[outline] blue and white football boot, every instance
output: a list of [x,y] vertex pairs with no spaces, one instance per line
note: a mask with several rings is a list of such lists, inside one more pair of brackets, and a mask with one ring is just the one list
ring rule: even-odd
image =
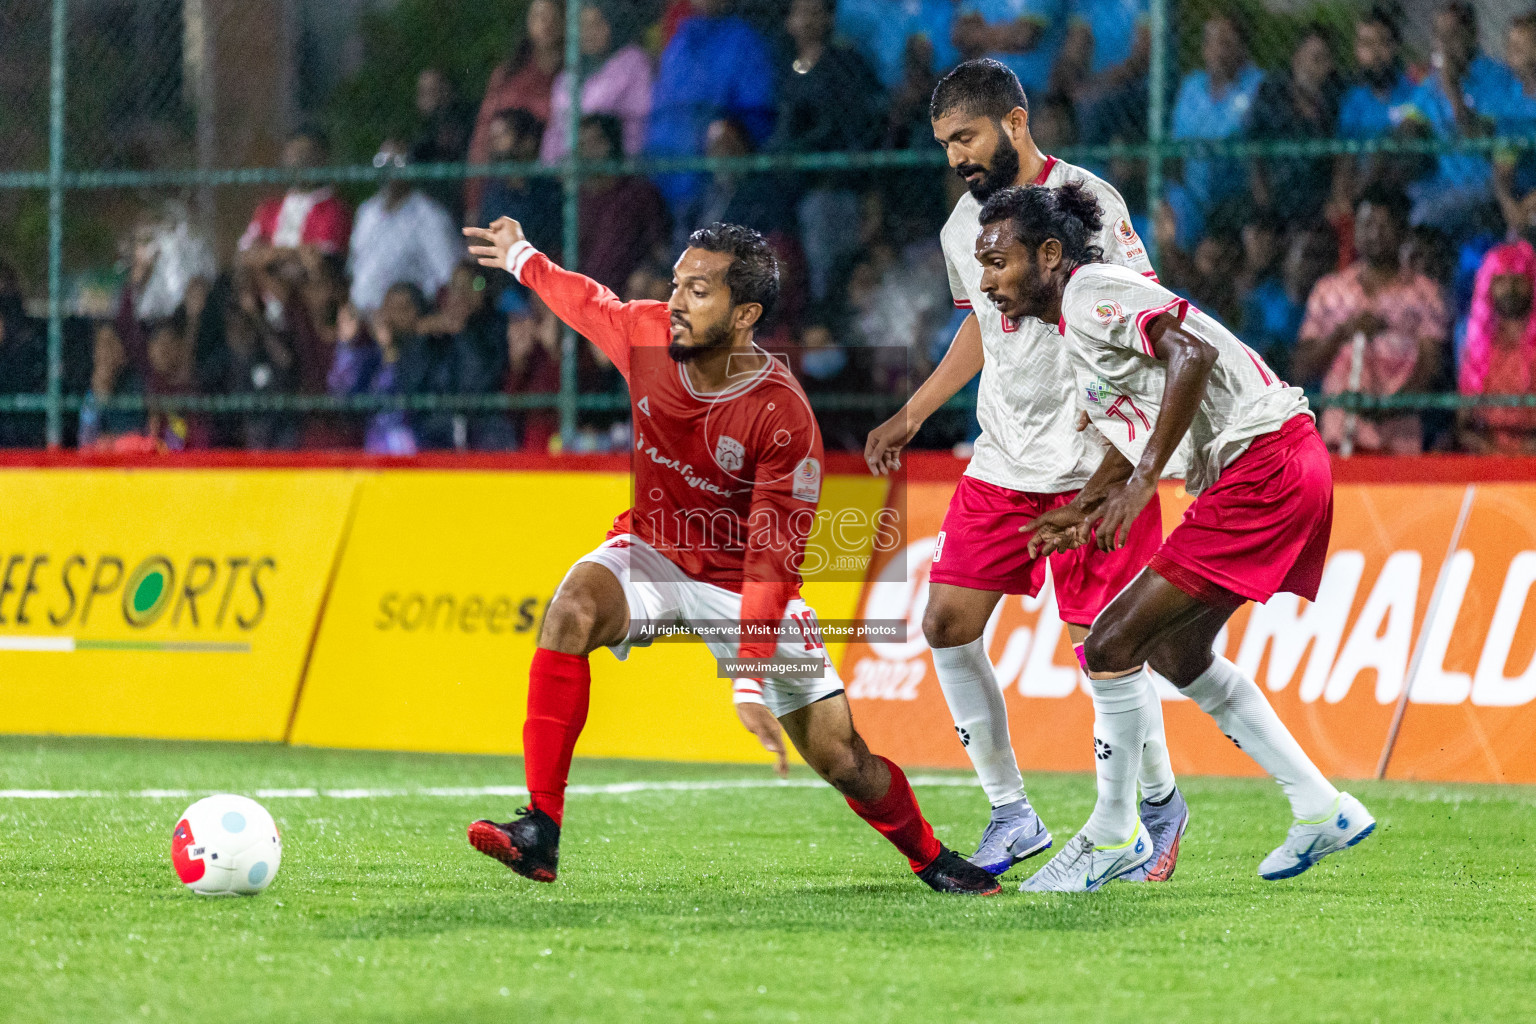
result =
[[1296,821],[1291,827],[1284,843],[1263,859],[1257,872],[1264,880],[1278,880],[1294,877],[1306,871],[1323,857],[1356,845],[1373,833],[1376,822],[1361,802],[1348,793],[1341,793],[1329,815],[1315,821]]
[[1080,831],[1043,867],[1019,886],[1022,892],[1093,892],[1114,879],[1126,876],[1152,857],[1153,843],[1143,823],[1138,819],[1133,837],[1125,842],[1112,846],[1096,846]]
[[1001,875],[1014,865],[1047,849],[1053,844],[1053,838],[1026,798],[993,808],[991,819],[982,836],[976,852],[967,859],[973,864],[995,875]]

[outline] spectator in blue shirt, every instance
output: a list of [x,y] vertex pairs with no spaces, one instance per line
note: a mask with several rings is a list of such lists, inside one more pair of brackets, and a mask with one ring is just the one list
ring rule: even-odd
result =
[[[1493,118],[1509,94],[1513,78],[1508,69],[1479,50],[1476,11],[1466,0],[1450,0],[1435,13],[1433,63],[1435,70],[1416,90],[1414,105],[1427,121],[1436,138],[1449,141],[1487,137],[1493,131]],[[1484,214],[1492,212],[1493,202],[1491,161],[1479,153],[1447,153],[1438,157],[1436,176],[1411,188],[1413,202],[1412,223],[1435,226],[1460,239],[1478,227]]]
[[834,26],[836,34],[854,46],[874,67],[883,85],[889,90],[897,89],[905,74],[905,58],[909,41],[914,36],[924,39],[931,45],[931,73],[941,73],[959,62],[951,39],[956,0],[837,0]]
[[[743,20],[727,13],[731,0],[691,0],[695,14],[684,21],[661,55],[654,86],[646,149],[653,156],[702,156],[710,122],[727,117],[743,126],[756,146],[766,140],[772,131],[774,110],[774,70],[768,47],[760,35]],[[697,196],[704,186],[704,174],[661,174],[656,183],[675,212]]]
[[1049,84],[1053,66],[1065,34],[1066,0],[961,0],[953,26],[952,39],[961,59],[989,56],[1009,67],[1016,74],[1028,95],[1043,98]]
[[1356,23],[1353,48],[1359,79],[1345,91],[1340,101],[1338,132],[1341,138],[1361,140],[1380,138],[1391,134],[1411,114],[1413,97],[1417,87],[1404,69],[1401,51],[1401,25],[1395,13],[1384,6],[1375,6]]
[[[1413,104],[1417,85],[1403,68],[1400,12],[1393,6],[1373,6],[1356,24],[1353,49],[1359,78],[1341,96],[1337,131],[1342,139],[1366,140],[1417,132],[1416,109]],[[1336,161],[1333,194],[1338,209],[1351,210],[1357,197],[1373,181],[1405,187],[1423,172],[1424,158],[1414,155],[1370,154],[1355,158],[1342,156]]]
[[1052,88],[1071,97],[1077,110],[1080,138],[1088,143],[1104,142],[1117,135],[1136,139],[1145,138],[1150,41],[1148,0],[1069,0],[1069,26],[1053,73]]
[[[1518,16],[1509,23],[1506,38],[1506,53],[1513,79],[1508,93],[1493,115],[1500,135],[1536,136],[1536,10]],[[1500,154],[1495,161],[1494,187],[1508,231],[1527,236],[1536,225],[1536,160],[1528,149],[1518,154]]]
[[[1187,74],[1180,86],[1172,117],[1172,138],[1176,140],[1206,139],[1214,141],[1242,136],[1250,123],[1254,100],[1265,75],[1250,62],[1248,45],[1238,22],[1232,15],[1220,14],[1207,19],[1203,28],[1202,53],[1204,69]],[[1178,215],[1178,244],[1187,249],[1193,248],[1203,229],[1204,218],[1219,201],[1245,189],[1248,180],[1241,161],[1228,158],[1194,158],[1184,160],[1183,182],[1169,189],[1169,202]]]

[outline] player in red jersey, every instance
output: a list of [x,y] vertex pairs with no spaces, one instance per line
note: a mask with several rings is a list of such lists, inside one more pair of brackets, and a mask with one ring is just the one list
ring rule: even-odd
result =
[[[622,661],[658,627],[681,626],[701,634],[718,658],[744,662],[732,674],[759,678],[763,700],[809,765],[843,794],[852,809],[899,848],[922,880],[938,891],[983,894],[1000,891],[996,879],[939,844],[899,766],[870,752],[854,728],[848,702],[817,635],[814,613],[799,596],[799,567],[821,492],[821,438],[803,391],[782,364],[754,344],[755,327],[778,298],[779,264],[763,237],[747,228],[718,224],[695,233],[676,266],[670,302],[624,302],[587,277],[561,269],[528,243],[518,222],[503,217],[488,228],[464,228],[480,264],[507,269],[571,327],[600,347],[627,380],[636,440],[632,452],[634,507],[618,516],[606,542],[572,566],[547,610],[531,670],[523,753],[530,801],[510,822],[476,821],[467,830],[473,846],[531,880],[554,881],[568,769],[589,705],[591,651],[608,646]],[[749,630],[752,624],[773,624],[775,635],[761,639]],[[792,636],[777,628],[787,616],[796,626]],[[741,623],[740,640],[718,628]]]

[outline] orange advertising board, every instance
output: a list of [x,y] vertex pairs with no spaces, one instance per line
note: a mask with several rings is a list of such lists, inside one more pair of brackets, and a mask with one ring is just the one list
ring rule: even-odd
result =
[[[1536,485],[1344,484],[1337,487],[1333,537],[1321,591],[1315,604],[1282,593],[1263,606],[1244,605],[1218,640],[1218,650],[1256,678],[1293,732],[1327,774],[1345,778],[1374,776],[1400,695],[1411,680],[1411,694],[1387,776],[1437,780],[1536,782]],[[905,509],[905,547],[874,568],[861,599],[860,616],[907,620],[907,642],[850,645],[842,664],[857,722],[873,746],[908,764],[965,767],[969,762],[953,730],[921,631],[933,545],[954,485],[912,482],[892,506]],[[1014,745],[1024,770],[1083,770],[1092,764],[1092,703],[1048,585],[1036,598],[1005,597],[987,629],[987,646],[1008,708]],[[1194,774],[1257,774],[1257,769],[1196,707],[1159,679],[1174,770]],[[1180,487],[1169,483],[1162,491],[1165,531],[1173,528],[1190,500]],[[1466,516],[1454,552],[1448,549],[1465,504]]]

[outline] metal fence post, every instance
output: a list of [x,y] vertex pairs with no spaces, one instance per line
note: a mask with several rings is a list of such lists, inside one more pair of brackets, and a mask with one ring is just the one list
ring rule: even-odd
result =
[[48,194],[48,300],[46,438],[49,449],[59,449],[63,440],[62,263],[63,172],[65,77],[64,71],[67,18],[66,0],[53,0],[50,51],[50,100]]
[[1147,129],[1149,148],[1147,163],[1146,199],[1149,236],[1143,240],[1151,260],[1155,263],[1158,258],[1155,225],[1163,189],[1163,151],[1166,114],[1165,92],[1169,57],[1167,50],[1168,18],[1168,0],[1150,0],[1149,24],[1150,38],[1150,55],[1148,77],[1148,114]]
[[[574,271],[579,268],[579,217],[580,177],[578,139],[582,115],[581,98],[582,83],[580,40],[580,21],[581,3],[573,1],[566,4],[565,50],[564,62],[568,84],[568,105],[566,128],[568,150],[564,159],[563,182],[563,209],[562,262],[567,269]],[[567,327],[562,331],[559,407],[561,450],[569,451],[576,440],[579,392],[577,368],[578,338],[573,329]]]

